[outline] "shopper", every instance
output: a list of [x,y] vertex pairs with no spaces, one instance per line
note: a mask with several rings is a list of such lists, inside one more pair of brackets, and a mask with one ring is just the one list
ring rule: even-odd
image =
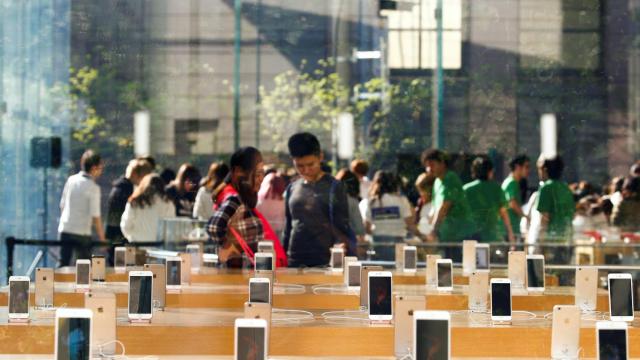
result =
[[371,184],[371,180],[367,176],[369,169],[369,164],[365,160],[358,159],[351,161],[350,167],[351,171],[357,176],[360,183],[360,193],[359,197],[362,199],[368,198],[370,190]]
[[419,194],[419,198],[414,212],[416,220],[415,222],[419,231],[423,234],[430,234],[433,229],[434,209],[432,203],[432,195],[435,178],[432,174],[425,173],[421,173],[416,180],[415,187]]
[[539,242],[570,242],[572,239],[572,222],[575,210],[575,206],[573,194],[566,183],[560,180],[564,168],[564,164],[560,156],[548,157],[541,155],[537,163],[538,172],[540,179],[543,183],[539,189],[537,201],[535,207],[541,216],[541,224]]
[[621,232],[636,232],[640,231],[640,177],[634,176],[633,177],[629,176],[624,181],[622,188],[622,200],[618,205],[613,208],[613,212],[611,216],[611,222],[614,226],[618,227]]
[[[510,174],[503,182],[501,187],[505,195],[508,204],[507,209],[513,233],[516,238],[521,237],[520,224],[523,218],[527,218],[522,209],[523,202],[522,201],[523,198],[520,189],[520,182],[528,177],[530,170],[530,160],[526,155],[522,154],[515,157],[509,162]],[[506,227],[503,221],[502,223],[501,232],[503,238],[507,236]]]
[[74,251],[77,259],[89,259],[91,254],[91,233],[92,223],[100,241],[105,241],[100,209],[100,189],[95,180],[102,175],[104,166],[100,156],[91,150],[86,150],[82,156],[80,162],[81,171],[74,175],[70,176],[65,184],[60,202],[61,215],[58,230],[61,243],[61,250],[59,266],[69,266]]
[[222,162],[213,162],[210,166],[206,177],[202,179],[195,200],[193,211],[193,218],[208,221],[213,214],[213,203],[212,194],[217,188],[223,184],[225,179],[229,172],[229,167]]
[[151,173],[153,169],[151,164],[147,160],[139,159],[133,159],[128,164],[124,176],[119,178],[114,182],[107,201],[107,215],[106,238],[113,244],[119,244],[123,243],[125,239],[120,227],[121,218],[130,197],[133,193],[134,189],[147,174]]
[[[442,151],[435,149],[425,150],[422,156],[422,163],[425,167],[427,173],[433,174],[436,178],[433,191],[433,204],[435,211],[434,229],[428,237],[428,241],[453,242],[460,242],[471,237],[475,234],[475,225],[472,219],[469,205],[465,196],[460,178],[448,168],[448,155]],[[458,246],[447,249],[447,256],[456,261],[461,261],[461,250]]]
[[191,164],[186,163],[181,165],[176,178],[167,186],[166,191],[168,195],[174,203],[176,208],[176,216],[181,217],[192,217],[194,205],[199,183],[201,179],[200,172]]
[[[484,242],[502,242],[499,226],[505,228],[507,233],[509,242],[514,244],[515,240],[507,210],[507,203],[506,198],[499,184],[493,180],[494,176],[492,163],[487,157],[477,157],[472,163],[471,171],[472,176],[475,180],[464,185],[463,189],[471,210],[471,213],[476,226],[477,240]],[[503,224],[499,224],[499,219],[502,219]]]
[[347,195],[342,184],[331,176],[323,171],[321,165],[324,158],[317,138],[309,133],[298,133],[289,138],[288,144],[289,152],[300,178],[291,184],[288,188],[285,196],[286,222],[283,242],[288,252],[290,267],[306,267],[324,266],[329,263],[331,247],[338,244],[344,247],[348,247],[347,252],[353,254],[356,241],[349,224]]
[[133,242],[151,242],[158,241],[157,237],[159,222],[163,219],[175,216],[175,205],[168,196],[165,191],[165,183],[158,174],[153,173],[145,176],[127,202],[121,221],[120,225],[122,232],[128,241]]
[[281,237],[284,230],[285,220],[285,215],[284,192],[286,188],[286,182],[284,178],[276,172],[273,172],[265,176],[258,193],[258,203],[257,208],[265,217],[276,233]]
[[339,171],[336,175],[336,180],[341,181],[345,189],[347,196],[349,216],[349,223],[353,232],[357,239],[358,243],[364,242],[365,230],[363,219],[359,206],[361,200],[360,195],[360,187],[361,183],[357,175],[348,169],[344,168]]
[[374,177],[368,199],[362,200],[360,207],[364,220],[367,233],[372,235],[375,247],[377,258],[381,260],[394,260],[395,244],[404,242],[409,232],[418,237],[425,238],[425,236],[419,233],[416,226],[412,207],[407,198],[400,194],[398,178],[393,173],[386,171],[377,171]]

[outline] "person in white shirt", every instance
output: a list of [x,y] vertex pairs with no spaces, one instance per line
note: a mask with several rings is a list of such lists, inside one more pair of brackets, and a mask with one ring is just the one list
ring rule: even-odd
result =
[[424,172],[425,173],[420,174],[416,180],[415,185],[416,189],[420,195],[415,211],[416,215],[416,223],[419,231],[424,234],[428,234],[432,232],[435,213],[432,203],[432,195],[433,185],[435,181],[435,175]]
[[161,177],[156,173],[152,173],[145,176],[130,198],[126,206],[122,216],[120,225],[123,235],[131,242],[153,242],[157,240],[158,225],[161,219],[175,217],[176,207],[165,191],[165,184]]
[[100,210],[100,189],[95,180],[102,174],[104,166],[100,156],[91,150],[87,150],[80,159],[81,171],[69,177],[64,187],[60,202],[61,215],[58,229],[61,248],[59,266],[69,266],[74,251],[77,259],[90,259],[91,249],[92,223],[100,241],[105,241],[105,237],[102,224]]
[[223,184],[226,177],[229,172],[229,167],[222,162],[213,162],[210,166],[206,177],[202,179],[199,189],[196,196],[193,212],[193,218],[208,221],[213,215],[213,202],[212,195],[213,191]]
[[371,180],[367,176],[369,169],[369,164],[365,160],[357,159],[351,162],[350,166],[350,170],[357,176],[360,183],[360,199],[366,199],[369,197],[370,189],[372,184]]
[[363,215],[366,232],[372,235],[374,245],[387,242],[387,246],[376,246],[375,250],[380,260],[394,260],[395,247],[389,243],[404,242],[408,232],[424,241],[427,237],[418,231],[415,223],[413,209],[407,198],[399,193],[399,184],[396,176],[390,172],[384,171],[379,171],[375,174],[368,200],[364,199],[360,204],[360,210]]
[[286,219],[285,212],[285,205],[284,194],[286,187],[286,181],[282,176],[274,172],[267,175],[262,182],[258,195],[257,210],[262,213],[273,229],[276,234],[281,237],[283,232]]

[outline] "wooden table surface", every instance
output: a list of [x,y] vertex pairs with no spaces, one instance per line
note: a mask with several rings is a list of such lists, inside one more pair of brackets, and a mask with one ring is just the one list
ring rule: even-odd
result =
[[[131,324],[126,321],[125,309],[118,309],[118,339],[124,343],[129,355],[233,355],[233,320],[242,316],[240,310],[210,309],[171,309],[164,312],[156,312],[151,324]],[[392,324],[373,325],[368,322],[364,313],[349,313],[350,320],[329,320],[316,311],[311,318],[302,314],[281,313],[275,310],[271,335],[270,353],[275,356],[307,356],[316,358],[326,356],[360,357],[393,356],[393,330]],[[466,312],[452,312],[452,356],[457,357],[548,357],[550,352],[551,322],[539,311],[534,319],[527,313],[514,313],[514,319],[511,325],[492,325],[488,314],[470,314]],[[0,347],[3,353],[34,354],[51,354],[53,350],[54,329],[52,311],[33,314],[31,323],[26,325],[6,324],[7,308],[0,308]],[[584,357],[595,357],[595,327],[596,315],[583,318],[580,338]],[[640,323],[636,322],[629,328],[629,345],[632,358],[640,356]]]

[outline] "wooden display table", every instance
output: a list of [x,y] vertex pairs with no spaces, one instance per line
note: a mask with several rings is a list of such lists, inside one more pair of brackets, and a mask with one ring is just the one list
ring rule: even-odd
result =
[[[125,344],[128,355],[156,354],[161,355],[231,355],[233,351],[233,320],[242,314],[238,311],[228,311],[205,309],[181,309],[156,313],[151,324],[136,325],[128,324],[123,309],[118,314],[118,339]],[[317,358],[323,356],[393,356],[393,325],[372,325],[365,321],[358,321],[366,317],[353,314],[354,320],[333,323],[323,319],[317,312],[314,320],[286,321],[287,314],[275,314],[271,335],[270,353],[274,356],[305,356]],[[537,318],[532,319],[526,314],[515,313],[512,325],[496,326],[491,324],[487,314],[452,313],[452,356],[457,357],[548,357],[550,353],[551,327],[550,320],[544,319],[542,313],[537,313]],[[6,307],[0,310],[0,348],[5,353],[52,354],[54,333],[52,314],[37,314],[29,325],[6,325]],[[585,319],[582,323],[580,343],[585,357],[595,357],[595,319]],[[640,329],[632,326],[629,330],[629,349],[632,357],[640,357]]]

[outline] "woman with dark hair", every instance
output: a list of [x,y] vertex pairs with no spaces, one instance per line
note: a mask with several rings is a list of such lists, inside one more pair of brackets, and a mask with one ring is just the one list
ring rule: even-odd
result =
[[357,238],[358,242],[364,241],[365,231],[361,213],[359,208],[360,196],[360,180],[356,174],[345,168],[339,171],[336,176],[337,180],[341,181],[344,185],[345,190],[347,194],[347,198],[349,214],[349,221],[352,229]]
[[192,217],[196,194],[201,177],[199,170],[191,164],[185,163],[179,169],[176,178],[167,186],[166,191],[167,195],[172,199],[176,208],[176,216],[181,217]]
[[155,173],[151,173],[144,177],[129,199],[122,216],[120,224],[121,230],[125,237],[131,242],[151,242],[156,241],[158,224],[161,219],[175,217],[175,206],[165,191],[165,184],[161,177]]
[[209,220],[213,213],[213,202],[212,195],[215,190],[223,184],[225,179],[229,172],[229,167],[222,162],[215,162],[210,165],[207,175],[200,183],[200,187],[197,193],[193,210],[193,217],[202,220]]
[[[370,191],[369,198],[364,200],[360,203],[360,209],[364,219],[365,227],[367,233],[373,235],[373,243],[393,243],[404,242],[408,232],[422,240],[426,240],[426,236],[418,231],[414,219],[413,209],[406,197],[400,194],[399,189],[399,182],[397,178],[393,173],[385,171],[377,171],[374,177]],[[395,247],[390,245],[376,250],[382,260],[394,260],[394,255]]]
[[277,234],[282,234],[286,218],[285,213],[284,193],[286,188],[286,181],[282,176],[275,172],[270,172],[264,179],[258,193],[258,203],[257,208],[265,217],[274,229]]
[[273,230],[256,209],[258,198],[257,194],[264,177],[263,160],[261,153],[253,147],[245,147],[237,150],[231,157],[229,166],[230,170],[223,185],[214,190],[213,195],[215,211],[208,224],[207,230],[212,240],[219,244],[218,254],[220,261],[228,267],[242,267],[242,255],[244,252],[252,263],[253,256],[257,249],[258,241],[269,240],[274,241],[274,247],[279,254],[278,258],[284,256],[286,264],[286,257]]

